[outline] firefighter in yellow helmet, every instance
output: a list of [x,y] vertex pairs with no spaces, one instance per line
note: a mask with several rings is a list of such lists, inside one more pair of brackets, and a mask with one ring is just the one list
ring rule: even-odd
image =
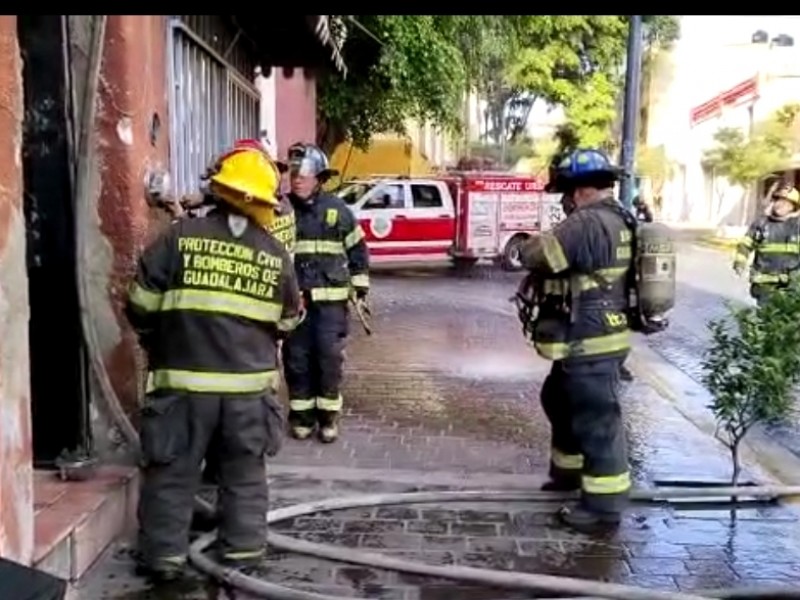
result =
[[788,286],[790,278],[800,276],[800,193],[793,187],[785,185],[773,193],[770,204],[765,214],[757,218],[751,225],[737,247],[733,268],[737,274],[743,275],[747,268],[752,254],[753,260],[750,270],[751,296],[760,303],[770,291]]
[[142,484],[139,508],[140,567],[157,580],[172,579],[181,574],[186,557],[192,505],[202,461],[214,436],[219,436],[219,503],[221,512],[217,548],[220,560],[237,567],[262,558],[266,534],[267,489],[264,475],[265,457],[276,454],[283,436],[284,416],[273,391],[277,375],[276,341],[295,326],[299,312],[300,296],[291,259],[284,246],[264,229],[274,222],[279,180],[278,168],[262,153],[252,149],[236,149],[220,158],[209,178],[209,191],[216,203],[205,217],[178,220],[142,254],[127,302],[127,314],[148,356],[148,389],[141,415]]
[[[276,208],[276,217],[267,227],[268,232],[286,247],[287,251],[292,255],[296,239],[295,211],[291,203],[286,195],[279,196],[279,204]],[[211,442],[205,463],[203,474],[203,483],[217,485],[220,467],[218,459],[219,455],[215,445],[220,443],[217,436]],[[261,152],[270,160],[272,160],[267,147],[258,139],[241,139],[234,142],[233,150],[251,149]],[[218,517],[210,520],[203,513],[197,513],[193,521],[193,526],[198,529],[209,531],[215,529],[219,521]],[[215,203],[214,196],[198,194],[191,197],[186,198],[183,204],[196,207]],[[215,159],[203,179],[208,182],[216,170],[216,166],[222,157]],[[278,161],[273,162],[278,171],[279,183],[281,175],[288,170],[288,164]]]
[[[269,232],[286,246],[287,250],[292,254],[296,238],[295,214],[293,207],[287,196],[279,196],[279,204],[276,210],[276,218],[268,227]],[[213,202],[213,196],[201,193],[187,194],[177,203],[171,203],[169,207],[176,217],[184,216],[187,212],[198,209]],[[233,149],[252,149],[263,153],[271,161],[273,160],[266,147],[259,139],[242,139],[234,142]],[[289,169],[285,163],[279,161],[272,161],[279,173],[279,177]],[[214,165],[221,159],[217,158],[207,173],[200,178],[207,182],[211,172],[215,170]],[[189,212],[189,217],[193,214]]]

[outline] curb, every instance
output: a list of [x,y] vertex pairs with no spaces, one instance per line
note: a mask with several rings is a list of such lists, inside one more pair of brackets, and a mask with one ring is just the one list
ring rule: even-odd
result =
[[[685,419],[706,435],[716,437],[717,425],[713,416],[705,407],[710,400],[710,395],[704,388],[679,369],[669,363],[654,350],[648,347],[644,342],[636,343],[629,359],[629,367],[633,373],[673,406]],[[769,438],[764,432],[751,430],[742,443],[742,458],[755,464],[781,484],[796,485],[800,480],[800,458],[783,446]],[[688,396],[702,398],[702,407],[692,406],[683,399]]]

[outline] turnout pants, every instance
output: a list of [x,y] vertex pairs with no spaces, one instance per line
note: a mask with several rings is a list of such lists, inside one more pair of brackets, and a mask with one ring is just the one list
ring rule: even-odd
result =
[[589,510],[599,512],[619,512],[625,504],[631,485],[628,467],[625,435],[617,390],[619,373],[624,357],[577,361],[555,361],[541,391],[542,407],[550,422],[552,430],[550,476],[554,481],[580,486],[582,506]]
[[267,491],[264,455],[272,456],[279,450],[283,434],[284,420],[280,405],[269,390],[259,395],[221,395],[161,392],[148,396],[141,415],[142,483],[138,509],[139,531],[139,549],[144,562],[154,568],[185,562],[194,496],[199,488],[201,464],[215,435],[218,442],[214,447],[218,468],[220,525],[218,531],[218,544],[222,559],[243,560],[258,558],[263,552],[266,536]]
[[348,315],[346,302],[311,303],[304,320],[283,343],[283,365],[290,398],[289,422],[294,427],[313,428],[318,422],[321,427],[333,425],[342,409],[342,399],[340,388],[342,380],[343,352],[348,331]]

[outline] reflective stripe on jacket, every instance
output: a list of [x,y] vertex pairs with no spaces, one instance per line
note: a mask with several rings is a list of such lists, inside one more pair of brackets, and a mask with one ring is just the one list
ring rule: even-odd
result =
[[788,283],[790,273],[800,270],[800,216],[791,216],[781,221],[769,216],[764,216],[755,221],[749,228],[737,247],[734,264],[741,268],[747,265],[751,254],[754,254],[750,277],[751,283],[755,285],[766,285]]
[[126,312],[148,355],[148,390],[167,389],[201,393],[257,393],[274,386],[276,375],[276,342],[279,334],[293,329],[298,320],[299,292],[290,257],[281,243],[250,221],[240,237],[232,235],[226,210],[216,210],[206,217],[180,220],[142,253],[127,301]]
[[351,211],[341,199],[323,193],[308,201],[292,198],[296,216],[297,240],[294,249],[294,261],[300,288],[309,294],[312,301],[321,302],[347,301],[351,287],[367,289],[369,285],[369,256],[364,233]]
[[540,275],[540,310],[534,329],[534,345],[539,355],[551,360],[558,360],[622,356],[630,350],[630,344],[627,317],[626,278],[632,265],[633,251],[632,219],[613,198],[605,200],[577,209],[551,231],[538,236],[523,251],[524,264]]

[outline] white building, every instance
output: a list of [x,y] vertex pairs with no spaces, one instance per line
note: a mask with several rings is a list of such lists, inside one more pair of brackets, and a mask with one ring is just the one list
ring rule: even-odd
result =
[[740,227],[748,222],[759,208],[751,191],[733,186],[702,167],[703,153],[714,146],[713,135],[721,127],[738,127],[749,133],[752,123],[762,120],[787,103],[800,102],[800,46],[783,47],[770,43],[752,43],[752,36],[758,30],[766,31],[770,39],[780,34],[788,34],[800,45],[800,18],[789,16],[683,16],[681,20],[681,37],[671,52],[662,54],[657,61],[651,83],[648,127],[646,133],[647,144],[651,146],[663,145],[674,166],[674,173],[663,189],[662,216],[665,220],[703,227]]

